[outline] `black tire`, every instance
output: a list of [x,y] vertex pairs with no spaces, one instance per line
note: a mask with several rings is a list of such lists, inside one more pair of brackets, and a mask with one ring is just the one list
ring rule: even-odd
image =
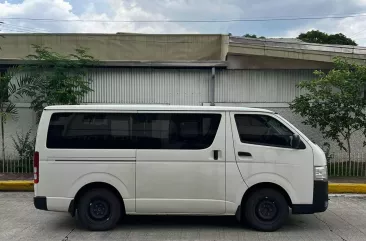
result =
[[250,195],[244,204],[243,214],[244,220],[250,227],[259,231],[263,231],[270,232],[275,231],[282,227],[288,217],[289,213],[289,209],[288,204],[284,196],[279,192],[273,189],[267,188],[257,190],[251,194]]
[[99,188],[95,189],[92,189],[83,194],[80,199],[77,206],[78,218],[83,227],[92,231],[104,231],[112,229],[116,226],[121,217],[121,205],[120,201],[113,192],[106,189]]

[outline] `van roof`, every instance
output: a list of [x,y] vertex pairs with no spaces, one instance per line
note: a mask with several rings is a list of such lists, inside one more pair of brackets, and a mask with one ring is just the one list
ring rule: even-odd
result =
[[119,110],[126,111],[143,111],[147,110],[152,111],[227,111],[250,112],[256,112],[275,113],[269,110],[257,108],[241,107],[215,106],[195,106],[173,105],[157,105],[147,104],[144,105],[140,104],[136,105],[106,104],[101,105],[89,104],[83,105],[61,105],[49,106],[44,109],[47,110],[53,110],[57,111],[64,110],[70,111],[69,110],[81,111],[85,110],[88,111],[92,110],[99,111],[121,111]]

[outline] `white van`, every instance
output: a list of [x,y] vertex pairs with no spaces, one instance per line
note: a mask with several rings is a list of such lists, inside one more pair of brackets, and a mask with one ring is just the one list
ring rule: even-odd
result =
[[328,204],[328,188],[326,158],[322,150],[286,120],[274,112],[262,109],[231,107],[128,105],[79,105],[75,106],[51,106],[44,109],[39,125],[34,162],[34,187],[35,191],[34,204],[37,209],[77,214],[79,220],[84,227],[91,230],[105,230],[112,229],[123,215],[233,215],[249,224],[254,229],[265,231],[274,231],[281,227],[287,219],[290,207],[293,214],[307,214],[326,211]]

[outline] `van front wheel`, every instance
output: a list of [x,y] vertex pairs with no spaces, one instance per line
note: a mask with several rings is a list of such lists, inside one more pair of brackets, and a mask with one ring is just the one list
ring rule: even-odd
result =
[[96,188],[98,189],[92,189],[88,191],[82,195],[77,205],[78,217],[82,225],[86,228],[93,231],[104,231],[109,230],[114,228],[119,220],[121,215],[121,204],[118,198],[113,193],[106,189]]
[[281,193],[273,189],[268,188],[264,188],[251,193],[245,203],[244,213],[243,214],[246,222],[253,228],[260,231],[275,231],[280,228],[284,224],[288,217],[289,213],[289,208],[285,198]]

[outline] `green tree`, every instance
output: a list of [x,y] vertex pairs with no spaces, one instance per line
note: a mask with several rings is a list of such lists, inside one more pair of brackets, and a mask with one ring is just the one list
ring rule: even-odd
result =
[[334,65],[335,67],[327,73],[320,71],[315,71],[316,79],[309,81],[303,81],[299,83],[298,88],[305,90],[306,93],[296,98],[290,105],[294,113],[299,114],[304,118],[303,123],[319,129],[325,138],[332,140],[338,143],[339,147],[348,153],[348,161],[351,162],[351,147],[350,140],[353,133],[360,130],[366,133],[365,129],[366,125],[366,99],[363,94],[364,89],[366,82],[366,66],[348,62],[348,61],[342,58],[335,58]]
[[257,37],[257,35],[253,34],[246,34],[242,37],[251,38],[256,38],[265,39],[265,37],[263,36]]
[[36,54],[29,55],[25,58],[32,64],[28,64],[21,66],[22,72],[26,74],[30,88],[28,90],[27,95],[32,97],[31,108],[37,113],[38,121],[42,111],[45,106],[63,104],[79,104],[81,100],[86,94],[93,90],[89,87],[91,79],[86,79],[88,68],[98,63],[92,56],[88,55],[87,50],[83,48],[77,48],[73,54],[67,55],[62,55],[52,51],[48,48],[43,46],[33,45]]
[[356,42],[353,40],[347,37],[343,34],[342,33],[334,34],[329,34],[322,32],[318,30],[312,30],[305,33],[302,33],[296,38],[309,43],[328,44],[349,45],[357,46]]
[[5,125],[9,118],[17,120],[18,116],[18,112],[15,105],[12,101],[19,98],[26,93],[28,86],[27,80],[23,78],[15,78],[14,74],[16,71],[15,67],[2,74],[0,72],[0,116],[2,152],[3,170],[5,166],[5,160],[6,156],[5,151]]

